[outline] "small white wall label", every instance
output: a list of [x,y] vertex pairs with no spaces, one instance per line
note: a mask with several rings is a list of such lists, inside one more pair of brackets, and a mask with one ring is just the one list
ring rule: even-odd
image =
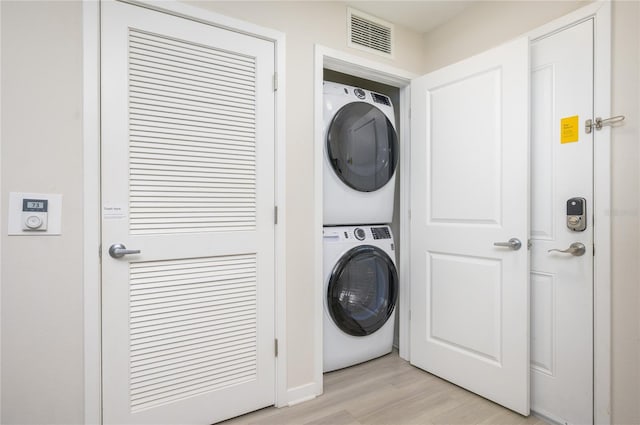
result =
[[103,205],[103,219],[106,220],[122,219],[126,219],[128,215],[128,210],[127,206],[123,205]]

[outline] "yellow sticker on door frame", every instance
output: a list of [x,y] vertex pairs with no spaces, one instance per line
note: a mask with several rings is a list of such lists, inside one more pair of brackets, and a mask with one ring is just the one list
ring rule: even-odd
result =
[[561,119],[560,128],[560,140],[561,144],[570,143],[579,141],[579,118],[576,114],[576,116],[567,117]]

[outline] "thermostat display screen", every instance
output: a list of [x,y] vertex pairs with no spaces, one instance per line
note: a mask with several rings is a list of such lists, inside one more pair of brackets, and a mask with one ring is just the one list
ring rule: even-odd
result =
[[23,199],[23,212],[47,212],[48,206],[48,200],[27,199]]

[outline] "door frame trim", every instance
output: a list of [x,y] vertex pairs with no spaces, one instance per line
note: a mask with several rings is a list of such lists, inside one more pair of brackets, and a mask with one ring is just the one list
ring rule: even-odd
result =
[[[593,285],[593,419],[596,424],[611,424],[611,261],[611,127],[604,126],[602,130],[595,131],[593,140],[594,206],[594,246],[597,250],[594,256]],[[528,33],[531,41],[547,37],[584,21],[593,19],[594,25],[594,116],[610,117],[611,111],[611,3],[607,1],[598,1],[550,22]]]
[[[323,129],[323,69],[325,68],[396,87],[400,90],[400,107],[401,111],[398,125],[400,136],[399,146],[400,150],[399,178],[400,182],[400,245],[399,252],[408,252],[409,246],[409,162],[410,134],[409,117],[410,99],[409,95],[410,81],[418,75],[411,72],[331,48],[316,44],[314,55],[314,170],[314,202],[316,206],[313,219],[314,237],[313,243],[315,254],[313,271],[314,303],[314,321],[317,325],[314,331],[314,382],[316,396],[323,393],[323,330],[324,298],[323,241],[322,237],[323,219],[323,170],[324,152]],[[408,359],[408,345],[409,295],[403,282],[409,282],[406,278],[409,274],[409,257],[401,254],[397,266],[399,281],[399,290],[398,305],[399,309],[400,357]]]
[[[83,190],[83,237],[84,327],[84,422],[88,424],[102,424],[101,333],[101,266],[99,250],[101,244],[100,181],[100,19],[100,1],[83,0],[82,6],[83,46],[83,164],[84,175]],[[287,379],[286,299],[286,174],[285,106],[286,92],[285,33],[239,20],[176,1],[142,0],[120,0],[125,2],[273,42],[275,49],[275,63],[277,75],[277,89],[275,93],[275,203],[278,208],[278,216],[275,228],[275,289],[274,299],[275,309],[274,326],[279,348],[275,368],[274,404],[278,407],[288,404]]]

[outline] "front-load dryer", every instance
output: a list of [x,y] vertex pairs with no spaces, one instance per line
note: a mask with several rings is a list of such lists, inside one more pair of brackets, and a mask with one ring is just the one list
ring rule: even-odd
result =
[[387,226],[376,226],[364,225],[355,227],[324,227],[323,232],[324,307],[323,332],[323,371],[327,372],[357,364],[389,353],[392,349],[394,332],[395,310],[398,294],[398,276],[396,268],[394,244],[391,229]]
[[385,95],[355,87],[324,81],[324,113],[323,220],[324,225],[373,224],[392,222],[395,184],[395,172],[398,162],[399,147],[395,124],[394,110],[391,100]]

